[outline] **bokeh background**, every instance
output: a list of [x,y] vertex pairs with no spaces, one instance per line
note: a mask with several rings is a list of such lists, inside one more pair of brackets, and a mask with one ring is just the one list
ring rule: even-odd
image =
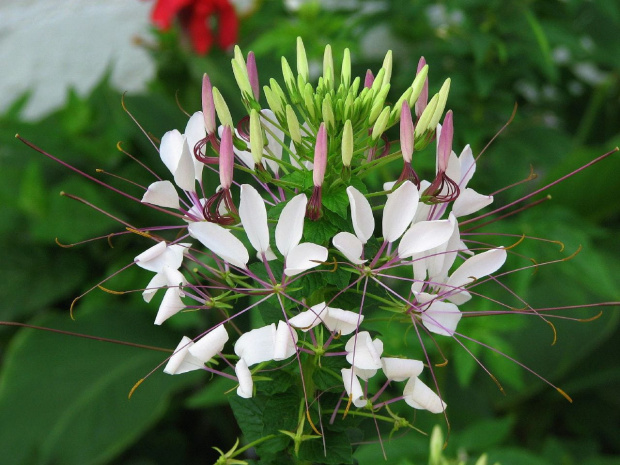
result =
[[[144,171],[115,147],[120,140],[125,150],[161,172],[156,151],[120,105],[123,91],[127,107],[147,132],[159,137],[170,128],[184,128],[187,113],[200,110],[200,80],[206,71],[239,117],[242,110],[230,68],[231,52],[214,46],[205,56],[196,53],[178,25],[163,33],[148,25],[154,2],[133,0],[91,2],[16,0],[0,4],[0,265],[0,319],[171,349],[183,334],[195,334],[206,322],[199,311],[170,320],[163,328],[152,326],[155,306],[144,304],[138,291],[115,295],[96,289],[75,303],[75,322],[68,317],[72,300],[128,264],[148,243],[131,233],[107,241],[105,235],[122,229],[112,219],[59,193],[73,194],[114,215],[142,226],[159,222],[162,218],[79,176],[15,140],[16,133],[77,168],[128,191],[132,187],[108,173],[148,184]],[[331,42],[336,64],[346,46],[351,49],[355,76],[380,67],[386,49],[394,50],[393,100],[412,82],[420,55],[429,62],[431,91],[436,91],[447,76],[453,80],[448,105],[455,113],[455,148],[469,143],[478,154],[518,108],[515,118],[479,159],[475,190],[488,194],[527,177],[533,168],[538,178],[496,195],[496,204],[508,203],[568,173],[620,144],[620,5],[616,0],[302,1],[238,2],[240,47],[256,54],[262,84],[271,76],[281,82],[280,55],[294,60],[295,38],[301,36],[317,75],[324,46]],[[193,373],[171,378],[158,370],[127,400],[129,389],[164,359],[166,353],[30,329],[0,325],[0,448],[3,464],[110,464],[210,463],[218,459],[213,445],[227,451],[241,434],[232,415],[226,393],[233,383]],[[449,363],[441,382],[449,406],[450,436],[445,456],[467,460],[487,451],[491,463],[547,465],[620,465],[620,307],[557,311],[561,315],[585,319],[604,313],[592,322],[554,320],[559,336],[554,346],[551,327],[539,318],[504,316],[463,320],[461,331],[511,355],[570,394],[573,404],[516,364],[474,345],[470,347],[505,386],[505,396],[465,351],[447,348]],[[484,231],[524,234],[562,242],[564,250],[556,243],[526,240],[518,251],[540,262],[565,259],[582,247],[578,256],[553,266],[535,268],[512,275],[506,284],[535,308],[619,301],[620,156],[615,155],[549,190],[551,200],[488,227]],[[385,445],[390,464],[427,464],[428,439],[416,433],[396,434]],[[116,291],[143,288],[149,273],[133,267],[102,285]],[[374,464],[384,459],[378,444],[361,444],[353,455],[358,464]],[[428,432],[435,422],[448,429],[442,418],[418,413],[415,424]],[[430,170],[435,159],[426,152],[416,155],[416,166]],[[103,239],[68,248],[57,246],[97,238]]]

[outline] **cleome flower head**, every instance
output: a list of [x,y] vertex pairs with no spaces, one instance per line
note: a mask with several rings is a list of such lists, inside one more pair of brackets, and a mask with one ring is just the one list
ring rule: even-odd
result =
[[[339,414],[354,415],[357,408],[374,414],[385,407],[396,428],[405,423],[390,410],[395,403],[436,414],[447,411],[435,373],[443,344],[471,339],[458,331],[467,302],[486,300],[508,314],[514,308],[480,292],[478,286],[486,281],[500,283],[511,247],[473,240],[460,227],[493,212],[472,216],[493,203],[493,195],[478,194],[471,186],[477,163],[469,144],[458,155],[452,150],[456,115],[446,108],[451,80],[445,80],[438,93],[428,99],[428,66],[423,57],[409,87],[397,99],[390,98],[391,52],[375,75],[369,71],[365,78],[351,76],[351,54],[345,49],[337,78],[330,46],[325,49],[323,72],[316,83],[311,82],[303,41],[298,40],[295,74],[286,58],[282,58],[282,84],[273,78],[265,80],[261,97],[258,72],[252,52],[246,58],[237,46],[231,64],[247,115],[235,123],[224,97],[205,74],[202,91],[202,110],[191,115],[183,133],[173,128],[162,136],[158,156],[166,176],[156,178],[140,195],[122,194],[175,219],[172,225],[132,230],[151,241],[132,263],[153,275],[145,279],[144,300],[150,303],[160,289],[165,289],[154,323],[160,325],[184,311],[205,311],[212,326],[194,338],[183,337],[163,371],[174,375],[201,369],[233,380],[239,397],[246,399],[275,390],[265,388],[276,368],[297,376],[291,392],[300,397],[300,433],[283,432],[299,443],[306,419],[317,434],[316,424],[331,424]],[[398,180],[376,186],[376,174],[391,164],[397,167],[404,165]],[[386,323],[402,326],[404,344],[385,336]],[[415,171],[415,160],[429,156],[436,164],[434,172]],[[258,326],[242,332],[236,318],[249,312]],[[219,185],[206,184],[205,168],[218,172]],[[386,133],[394,126],[401,139],[393,142]],[[539,313],[526,304],[522,313]]]

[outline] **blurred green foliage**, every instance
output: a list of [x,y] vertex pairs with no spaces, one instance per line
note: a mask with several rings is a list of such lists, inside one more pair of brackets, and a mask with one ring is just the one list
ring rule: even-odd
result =
[[[394,49],[393,98],[412,81],[419,56],[424,55],[430,66],[431,92],[447,77],[453,78],[449,106],[455,112],[456,148],[469,142],[477,154],[508,120],[516,102],[519,106],[515,119],[479,160],[476,190],[489,193],[527,177],[532,165],[539,178],[496,195],[496,205],[507,203],[574,170],[620,143],[620,6],[616,1],[470,0],[434,2],[347,1],[326,11],[318,2],[308,2],[297,11],[286,10],[281,2],[259,2],[254,12],[242,21],[241,49],[256,52],[260,78],[275,77],[281,82],[279,55],[294,57],[295,37],[302,36],[310,61],[320,62],[324,45],[331,42],[336,63],[346,46],[352,50],[355,76],[379,68],[386,48]],[[130,233],[107,241],[106,235],[125,227],[83,204],[57,194],[62,191],[84,199],[111,214],[140,227],[159,224],[161,217],[41,156],[13,138],[16,132],[72,166],[136,196],[140,190],[95,168],[147,185],[150,174],[114,148],[120,139],[124,149],[161,173],[156,150],[120,106],[120,95],[103,81],[87,98],[70,92],[64,108],[33,124],[19,118],[23,97],[0,120],[0,172],[1,320],[22,322],[171,349],[183,333],[208,326],[208,314],[185,313],[159,329],[150,324],[156,306],[143,304],[139,292],[113,296],[95,288],[75,305],[75,323],[67,315],[73,299],[131,262],[146,240]],[[127,392],[165,357],[161,353],[45,332],[0,326],[0,444],[5,464],[94,464],[212,463],[219,455],[209,447],[230,448],[240,433],[229,408],[229,397],[246,440],[252,440],[253,425],[247,423],[252,406],[226,394],[233,382],[196,376],[165,377],[159,369],[126,401]],[[509,355],[572,395],[573,405],[521,366],[479,344],[464,342],[468,352],[453,344],[442,348],[450,363],[436,372],[449,406],[450,433],[446,455],[470,460],[487,451],[490,464],[620,464],[620,384],[618,307],[607,307],[599,319],[586,323],[555,319],[558,341],[553,347],[553,330],[542,319],[519,315],[464,319],[461,332]],[[530,269],[501,279],[520,299],[490,288],[488,292],[519,309],[525,300],[535,308],[620,300],[619,286],[620,156],[613,157],[549,190],[553,200],[481,230],[521,234],[563,242],[563,253],[557,244],[527,239],[518,247],[513,266],[566,259],[582,245],[583,251],[569,261]],[[180,48],[175,31],[158,35],[158,48],[152,51],[159,71],[147,94],[125,96],[125,105],[148,133],[160,138],[167,129],[184,127],[185,116],[176,103],[190,113],[200,108],[200,80],[206,70],[237,115],[242,109],[230,69],[230,54],[215,50],[205,58]],[[428,438],[411,433],[403,437],[381,430],[389,463],[424,464],[428,456]],[[368,464],[383,461],[381,447],[376,443],[348,446],[374,436],[372,429],[329,439],[338,443],[338,462]],[[112,290],[141,289],[149,274],[132,268],[102,285]],[[302,454],[308,461],[321,462],[321,441],[307,442]],[[264,463],[278,463],[281,444],[263,443]],[[442,418],[418,414],[414,425],[427,432]],[[416,155],[415,165],[431,171],[435,160],[427,151]],[[597,315],[598,309],[555,313],[585,319]],[[507,392],[503,396],[472,355],[496,376]],[[104,239],[67,249],[58,248],[53,238],[64,244],[100,237]],[[403,335],[394,334],[394,344],[403,343]],[[275,406],[272,415],[288,410]],[[390,326],[376,329],[389,334]]]

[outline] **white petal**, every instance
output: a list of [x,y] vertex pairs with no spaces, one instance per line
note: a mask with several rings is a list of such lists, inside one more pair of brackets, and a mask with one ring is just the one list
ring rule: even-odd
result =
[[323,321],[325,325],[330,331],[339,333],[342,335],[347,335],[352,333],[355,329],[359,327],[364,319],[364,315],[358,313],[337,308],[328,308],[327,314]]
[[235,373],[238,379],[239,385],[237,389],[237,393],[240,397],[245,398],[251,398],[253,394],[253,384],[252,375],[245,360],[241,357],[235,366]]
[[404,389],[404,399],[407,404],[416,409],[422,409],[430,411],[432,413],[440,413],[444,411],[447,406],[446,403],[441,400],[438,395],[433,392],[429,387],[417,378],[414,377],[409,379]]
[[159,308],[154,324],[159,325],[172,316],[185,308],[185,305],[182,301],[180,295],[180,290],[177,288],[169,288],[166,292]]
[[353,367],[354,374],[360,378],[365,381],[367,381],[371,378],[377,373],[378,369],[362,369],[355,367]]
[[169,131],[164,134],[161,140],[160,147],[160,156],[163,162],[173,175],[175,174],[183,151],[184,137],[177,129]]
[[460,167],[461,173],[461,177],[459,185],[460,189],[465,189],[469,181],[475,173],[476,165],[470,145],[468,143],[464,148],[459,157]]
[[289,324],[295,328],[299,329],[304,332],[306,332],[321,323],[326,317],[328,308],[323,301],[322,303],[312,306],[309,310],[301,312],[288,320]]
[[450,221],[446,220],[439,220],[437,221],[423,221],[416,223],[405,233],[400,242],[398,249],[398,255],[402,258],[407,258],[421,252],[426,251],[439,246],[446,242],[450,239],[454,228]]
[[439,301],[434,301],[426,310],[421,313],[422,322],[427,329],[434,333],[446,336],[451,336],[453,335],[462,316],[462,314],[456,305],[451,303]]
[[345,347],[347,354],[346,358],[349,363],[357,368],[366,369],[378,369],[382,367],[380,357],[383,350],[383,345],[382,341],[378,339],[372,340],[368,332],[362,331],[349,339]]
[[275,231],[275,237],[276,245],[281,254],[286,257],[289,253],[291,249],[298,245],[302,237],[305,213],[307,202],[307,198],[305,194],[299,194],[289,201],[287,205],[282,210]]
[[215,223],[205,222],[189,223],[188,230],[191,236],[196,238],[206,247],[225,261],[240,268],[246,268],[246,265],[249,260],[249,255],[247,250],[239,239],[238,239],[228,230]]
[[202,111],[198,111],[191,116],[186,126],[184,135],[185,135],[190,153],[193,159],[195,175],[195,179],[198,181],[202,181],[202,172],[204,164],[197,160],[194,154],[195,145],[201,140],[206,138],[206,129],[204,123],[204,119]]
[[[430,217],[431,210],[433,209],[433,205],[424,203],[420,201],[414,217],[413,223],[416,223],[420,221],[429,220],[434,219]],[[426,180],[422,180],[420,183],[420,187],[418,191],[423,193],[432,184]]]
[[283,360],[293,356],[296,352],[296,345],[298,338],[295,330],[283,321],[279,321],[276,331],[273,360]]
[[352,263],[358,265],[366,262],[368,260],[361,260],[360,258],[363,252],[363,244],[357,236],[347,232],[340,232],[333,237],[332,242],[335,247]]
[[423,362],[418,360],[395,358],[385,358],[381,358],[383,371],[387,379],[390,380],[399,382],[409,378],[419,376],[423,370]]
[[134,260],[138,266],[144,269],[158,273],[162,271],[164,266],[168,266],[172,268],[177,269],[181,266],[183,258],[183,251],[185,248],[179,245],[167,246],[166,241],[162,241],[135,257]]
[[356,375],[354,374],[352,369],[341,368],[341,373],[345,390],[348,396],[352,398],[353,404],[357,407],[362,407],[366,406],[367,402],[364,396],[362,388],[358,379]]
[[186,139],[184,141],[181,154],[174,176],[175,183],[183,190],[188,191],[195,192],[195,180],[194,157],[190,152]]
[[397,181],[388,181],[390,182],[385,182],[383,185],[383,190],[386,191],[390,191],[397,183]]
[[151,301],[156,292],[167,284],[167,279],[163,273],[157,273],[149,282],[146,287],[142,294],[144,300],[148,303]]
[[397,190],[389,194],[384,208],[382,227],[384,239],[388,242],[394,242],[402,235],[413,220],[417,207],[419,199],[419,194],[415,185],[409,181],[405,181]]
[[207,362],[222,350],[229,337],[225,329],[224,325],[220,324],[196,342],[193,346],[189,348],[189,352],[203,362]]
[[354,230],[357,237],[365,244],[374,232],[375,224],[371,206],[366,198],[362,193],[352,186],[347,187],[347,194],[349,199],[351,210],[351,216]]
[[245,360],[248,366],[265,361],[273,359],[275,346],[276,325],[272,323],[271,325],[261,327],[250,331],[241,335],[235,344],[234,350],[237,355]]
[[165,207],[179,209],[180,207],[178,194],[173,184],[169,180],[158,181],[151,184],[148,188],[141,200],[144,203]]
[[457,217],[465,216],[478,211],[489,205],[493,202],[493,196],[486,196],[478,193],[471,188],[467,188],[461,191],[458,197],[454,202],[452,208],[452,213]]
[[269,248],[269,232],[267,220],[267,215],[264,201],[256,189],[249,184],[243,184],[241,188],[239,210],[239,215],[246,234],[252,245],[260,254],[266,253]]
[[296,246],[290,250],[286,259],[286,266],[284,273],[288,276],[293,276],[319,265],[327,260],[328,255],[328,251],[325,247],[310,243],[303,243]]
[[426,281],[427,273],[426,259],[425,254],[421,253],[415,255],[411,257],[413,270],[413,275],[414,281],[412,284],[412,292],[416,293],[421,291]]
[[498,248],[487,251],[469,258],[451,275],[446,284],[446,289],[458,289],[480,278],[488,275],[498,270],[505,262],[507,255],[506,250],[502,248]]
[[174,375],[175,374],[179,374],[203,368],[204,364],[202,361],[191,355],[187,350],[194,344],[190,338],[184,336],[176,348],[163,371],[168,374]]

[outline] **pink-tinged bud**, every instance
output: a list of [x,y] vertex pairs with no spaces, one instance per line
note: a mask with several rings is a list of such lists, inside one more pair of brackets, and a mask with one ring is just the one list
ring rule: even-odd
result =
[[437,150],[437,164],[438,172],[442,173],[446,171],[452,149],[453,131],[453,114],[451,110],[446,113],[440,135]]
[[401,150],[403,158],[406,163],[411,163],[414,149],[414,126],[413,124],[411,110],[406,99],[402,104],[400,120],[400,136]]
[[251,50],[248,54],[246,68],[247,66],[248,77],[252,90],[255,100],[259,101],[260,94],[258,73],[256,64],[255,55]]
[[313,179],[314,186],[321,186],[323,182],[326,169],[327,159],[327,133],[325,127],[325,123],[321,123],[320,127],[317,134],[314,158]]
[[[415,104],[415,114],[418,119],[422,114],[427,105],[428,101],[428,76],[424,82],[422,90]],[[418,74],[426,64],[425,58],[421,57],[419,61],[417,69]]]
[[232,134],[230,127],[224,126],[222,134],[220,147],[219,166],[220,183],[223,189],[229,189],[231,186],[233,178],[234,158]]
[[214,134],[216,129],[215,116],[215,107],[213,98],[212,87],[208,75],[205,73],[203,77],[202,88],[202,108],[205,126],[208,135]]
[[367,88],[371,88],[374,82],[374,76],[371,70],[367,70],[367,72],[365,76],[364,87]]

